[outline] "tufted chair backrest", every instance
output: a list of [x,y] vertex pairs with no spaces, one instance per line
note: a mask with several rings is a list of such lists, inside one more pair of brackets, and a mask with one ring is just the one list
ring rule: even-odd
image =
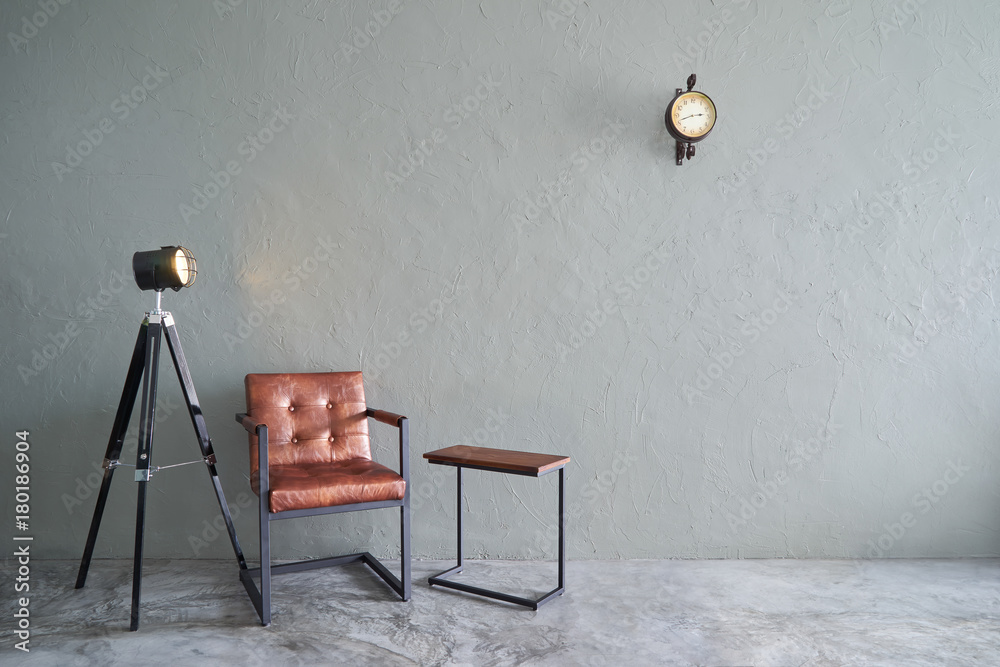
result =
[[[322,464],[351,459],[371,459],[362,372],[319,373],[248,374],[245,378],[247,413],[256,421],[268,425],[268,466]],[[257,435],[250,433],[250,466],[252,476],[258,471],[258,448]]]

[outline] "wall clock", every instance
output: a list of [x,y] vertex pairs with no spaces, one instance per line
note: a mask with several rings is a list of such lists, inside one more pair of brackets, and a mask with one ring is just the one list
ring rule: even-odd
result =
[[682,165],[684,158],[691,159],[696,153],[694,144],[704,139],[714,127],[717,116],[716,108],[712,100],[702,92],[692,90],[696,82],[696,74],[691,74],[687,80],[687,92],[677,87],[675,96],[668,105],[665,115],[665,122],[668,132],[676,141],[676,165]]

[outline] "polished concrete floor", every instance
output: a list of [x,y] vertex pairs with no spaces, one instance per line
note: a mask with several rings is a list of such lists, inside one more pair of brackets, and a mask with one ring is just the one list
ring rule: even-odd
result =
[[[439,562],[415,561],[413,599],[406,604],[361,564],[276,577],[274,581],[274,620],[270,628],[261,627],[237,578],[235,563],[215,561],[147,561],[143,579],[142,624],[138,632],[128,632],[131,577],[130,561],[94,561],[86,588],[74,591],[75,561],[35,561],[31,563],[31,653],[13,650],[14,585],[7,586],[0,610],[4,620],[0,664],[49,665],[347,665],[775,665],[1000,665],[1000,559],[952,560],[815,561],[811,560],[671,561],[570,561],[566,595],[535,611],[426,585],[426,577],[447,565]],[[458,579],[519,594],[541,593],[554,587],[555,567],[549,562],[471,561]],[[4,581],[13,582],[13,564],[4,564]]]

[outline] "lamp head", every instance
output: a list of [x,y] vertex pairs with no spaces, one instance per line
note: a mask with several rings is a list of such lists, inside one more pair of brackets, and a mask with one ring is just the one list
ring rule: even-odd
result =
[[132,264],[135,281],[141,290],[155,290],[159,292],[167,287],[178,291],[182,288],[191,286],[195,280],[197,272],[196,261],[191,251],[181,246],[165,246],[158,250],[134,252]]

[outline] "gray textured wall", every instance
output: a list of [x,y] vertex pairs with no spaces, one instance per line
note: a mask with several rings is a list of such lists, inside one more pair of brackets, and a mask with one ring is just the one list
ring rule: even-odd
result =
[[[195,288],[165,297],[180,327],[245,547],[256,545],[243,433],[231,418],[242,407],[242,376],[248,371],[364,369],[370,404],[412,417],[415,555],[434,558],[452,553],[454,480],[421,460],[424,451],[462,442],[567,454],[571,558],[960,556],[1000,554],[998,471],[1000,352],[994,297],[1000,260],[997,192],[1000,6],[979,1],[765,2],[761,0],[671,3],[600,0],[445,2],[54,2],[47,17],[33,0],[2,3],[0,210],[3,395],[3,535],[14,531],[11,465],[15,430],[31,430],[33,536],[37,555],[78,557],[93,507],[93,489],[138,322],[153,302],[128,277],[132,252],[174,242],[194,249],[201,269]],[[485,557],[551,556],[556,481],[470,474],[468,548]],[[229,548],[207,522],[217,515],[204,471],[192,466],[161,474],[151,489],[148,555],[226,557]],[[354,544],[396,544],[392,514],[283,523],[276,530],[280,557],[332,553]],[[693,161],[677,168],[662,119],[666,103],[692,70],[720,110],[720,121]],[[160,465],[189,459],[197,452],[173,377],[166,375],[154,457]],[[117,478],[97,556],[130,555],[135,489],[126,472]],[[393,462],[393,431],[375,424],[377,459]]]

